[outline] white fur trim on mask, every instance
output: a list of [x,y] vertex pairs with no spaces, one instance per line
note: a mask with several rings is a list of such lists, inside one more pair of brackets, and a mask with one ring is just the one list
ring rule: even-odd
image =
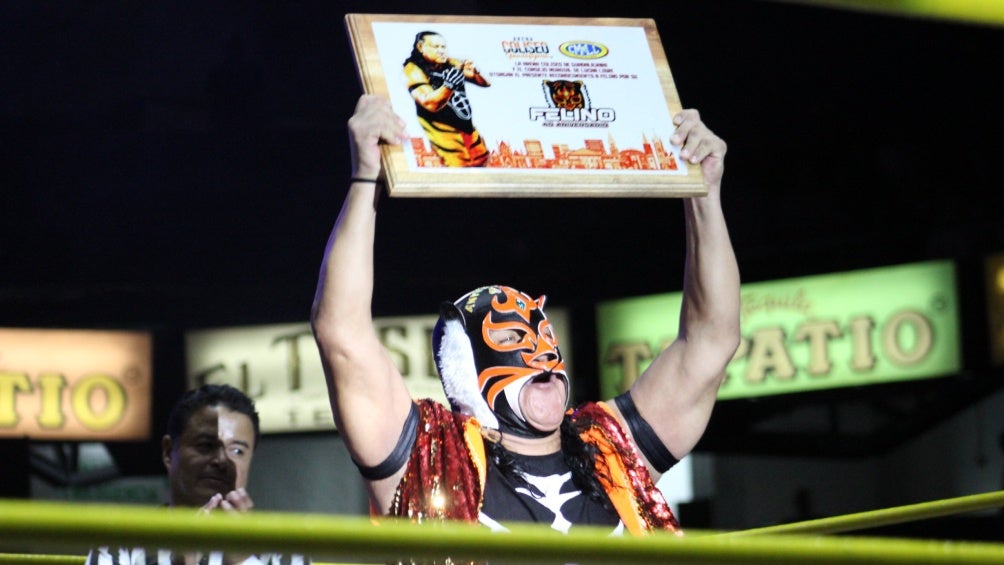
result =
[[452,404],[458,407],[462,413],[475,417],[482,426],[498,429],[499,425],[498,420],[481,395],[478,386],[478,375],[475,365],[471,343],[459,319],[450,319],[445,322],[439,353],[441,378],[446,396]]

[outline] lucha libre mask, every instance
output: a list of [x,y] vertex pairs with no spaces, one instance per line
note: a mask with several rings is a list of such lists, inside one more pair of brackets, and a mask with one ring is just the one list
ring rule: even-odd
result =
[[536,429],[526,422],[519,405],[519,394],[525,384],[536,378],[555,376],[563,381],[567,403],[568,379],[554,333],[543,310],[546,296],[533,300],[523,293],[505,286],[489,286],[474,290],[452,303],[444,303],[432,335],[434,356],[446,395],[454,410],[476,417],[482,425],[525,437],[542,437],[551,432]]

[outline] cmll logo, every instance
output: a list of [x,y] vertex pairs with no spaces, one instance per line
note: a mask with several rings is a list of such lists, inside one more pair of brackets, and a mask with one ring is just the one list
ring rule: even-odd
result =
[[559,47],[559,51],[569,57],[580,59],[598,59],[604,57],[609,53],[609,49],[602,44],[590,41],[575,40],[562,43]]

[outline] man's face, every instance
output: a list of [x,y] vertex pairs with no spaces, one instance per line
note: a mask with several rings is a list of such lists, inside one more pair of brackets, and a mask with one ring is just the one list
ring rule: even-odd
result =
[[236,488],[246,488],[254,443],[254,430],[252,421],[246,414],[233,411],[223,406],[208,406],[194,412],[181,436],[173,443],[168,435],[162,439],[162,455],[169,478],[172,506],[202,507],[216,492],[225,495]]
[[446,63],[448,59],[445,40],[440,35],[428,35],[416,44],[418,48],[426,60],[439,64]]

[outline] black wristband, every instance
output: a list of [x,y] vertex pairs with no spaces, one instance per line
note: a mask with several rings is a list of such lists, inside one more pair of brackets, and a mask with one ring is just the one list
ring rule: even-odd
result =
[[648,423],[639,413],[629,392],[625,392],[613,399],[629,427],[637,445],[656,471],[664,473],[679,461],[672,454],[665,446]]
[[369,183],[378,184],[380,183],[379,179],[374,178],[374,179],[365,178],[357,177],[353,177],[350,179],[350,183],[354,183],[358,182],[363,183]]

